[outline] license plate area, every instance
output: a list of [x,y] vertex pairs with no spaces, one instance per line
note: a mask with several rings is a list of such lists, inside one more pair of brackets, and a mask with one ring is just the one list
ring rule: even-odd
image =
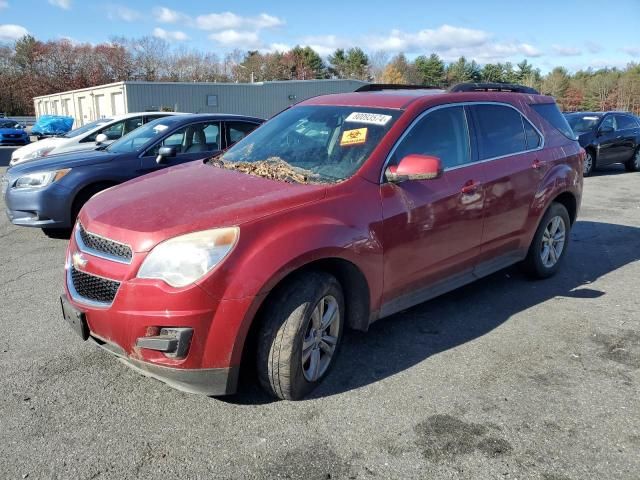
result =
[[74,308],[69,302],[66,296],[62,296],[60,298],[63,317],[71,327],[83,340],[87,340],[89,336],[89,330],[85,314],[82,312]]

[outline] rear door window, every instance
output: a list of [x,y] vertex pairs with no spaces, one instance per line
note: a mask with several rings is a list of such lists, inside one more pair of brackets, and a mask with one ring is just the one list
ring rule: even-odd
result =
[[227,122],[227,146],[233,145],[254,130],[258,125],[254,123],[244,122],[240,122],[236,121],[234,122]]
[[488,105],[475,105],[471,107],[474,113],[476,127],[479,159],[483,160],[510,155],[528,150],[522,116],[518,111],[513,108],[501,105]]
[[616,115],[617,130],[625,130],[638,128],[638,126],[634,119],[628,116],[624,115]]
[[135,117],[125,120],[123,135],[125,135],[138,128],[143,125],[143,118],[141,117]]

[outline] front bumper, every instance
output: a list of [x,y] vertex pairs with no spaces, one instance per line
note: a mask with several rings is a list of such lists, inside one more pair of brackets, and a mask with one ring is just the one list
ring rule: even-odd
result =
[[[130,263],[116,262],[104,256],[92,255],[76,234],[72,236],[67,254],[65,285],[65,292],[71,306],[84,313],[91,340],[118,357],[129,366],[140,373],[159,380],[182,391],[208,395],[222,395],[234,393],[236,389],[245,335],[254,311],[255,297],[218,300],[196,284],[180,289],[170,287],[161,281],[136,278],[136,274],[145,257],[145,253],[134,253]],[[158,329],[190,329],[193,333],[185,356],[178,358],[153,349],[140,347],[139,339],[158,336]],[[70,273],[72,268],[92,277],[120,283],[116,292],[107,302],[92,301],[79,294]]]
[[99,338],[94,334],[90,334],[90,341],[101,348],[116,356],[125,364],[140,374],[160,381],[178,390],[189,393],[211,396],[220,396],[236,393],[239,374],[239,367],[199,369],[190,369],[174,368],[145,362],[131,358],[117,345]]
[[30,143],[30,141],[28,137],[24,138],[0,138],[0,145],[6,145],[10,146],[21,145],[26,145]]
[[14,179],[8,178],[3,180],[4,199],[6,207],[6,213],[10,221],[15,225],[42,228],[50,227],[59,228],[67,228],[71,226],[70,218],[71,214],[71,192],[67,189],[56,183],[40,189],[22,189],[18,190],[8,187]]

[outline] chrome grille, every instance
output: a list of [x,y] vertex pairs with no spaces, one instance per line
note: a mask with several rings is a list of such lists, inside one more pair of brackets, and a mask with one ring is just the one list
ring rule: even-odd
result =
[[127,263],[131,262],[132,256],[132,249],[127,245],[107,239],[103,237],[87,232],[80,223],[78,226],[78,233],[82,244],[79,245],[80,248],[86,247],[86,249],[92,250],[109,256]]
[[115,281],[92,275],[78,270],[70,265],[70,278],[74,289],[78,296],[96,302],[108,304],[112,303],[120,285],[120,282]]

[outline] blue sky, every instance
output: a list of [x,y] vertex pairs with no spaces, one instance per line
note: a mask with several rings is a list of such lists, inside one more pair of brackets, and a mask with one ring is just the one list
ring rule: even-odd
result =
[[481,63],[527,59],[545,72],[558,64],[573,70],[589,67],[623,66],[632,61],[640,62],[640,0],[619,0],[612,2],[589,0],[532,0],[528,2],[491,0],[421,1],[332,0],[312,1],[196,1],[40,0],[0,0],[0,41],[10,41],[27,31],[40,39],[69,38],[76,42],[100,43],[115,35],[132,37],[154,35],[165,39],[174,45],[215,52],[221,56],[233,49],[283,50],[295,45],[311,45],[324,56],[338,47],[360,46],[368,52],[383,51],[391,55],[403,51],[410,57],[435,52],[448,61],[464,55]]

